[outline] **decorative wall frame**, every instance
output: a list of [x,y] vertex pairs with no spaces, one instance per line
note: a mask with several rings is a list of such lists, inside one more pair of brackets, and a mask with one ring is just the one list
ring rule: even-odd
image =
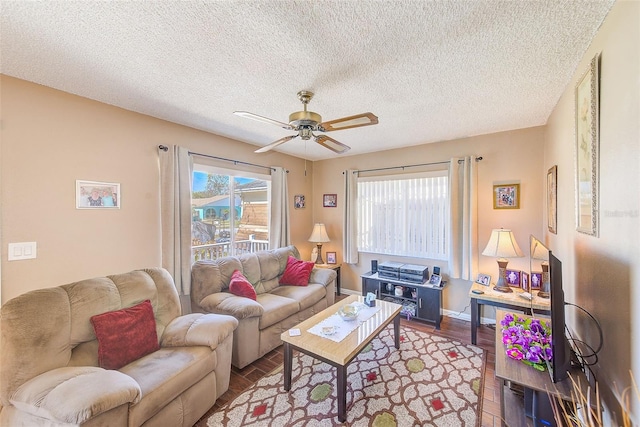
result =
[[337,207],[337,194],[324,194],[323,197],[323,207]]
[[502,185],[493,185],[493,209],[520,209],[520,184],[502,184]]
[[555,165],[549,169],[547,175],[547,209],[548,229],[552,234],[557,234],[557,165]]
[[540,289],[542,284],[542,272],[536,272],[532,271],[530,277],[530,289],[533,290]]
[[121,205],[120,183],[111,183],[90,181],[76,180],[76,209],[119,209]]
[[513,270],[507,269],[506,272],[507,284],[510,286],[519,288],[521,285],[521,271],[519,270]]
[[528,292],[530,291],[529,284],[529,273],[522,271],[521,276],[521,288],[524,290],[522,291]]
[[576,160],[576,228],[578,232],[598,237],[598,217],[599,155],[599,69],[600,55],[596,54],[591,60],[589,68],[578,82],[575,91]]
[[327,260],[327,264],[337,264],[337,261],[336,252],[326,252]]
[[305,208],[305,196],[303,195],[294,195],[294,208],[297,209],[301,209]]

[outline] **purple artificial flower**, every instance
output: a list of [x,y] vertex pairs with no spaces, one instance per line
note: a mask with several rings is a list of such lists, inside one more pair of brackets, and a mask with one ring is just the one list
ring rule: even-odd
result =
[[546,370],[546,365],[545,360],[550,360],[552,356],[551,341],[552,338],[549,323],[536,318],[530,318],[527,320],[520,316],[515,316],[507,313],[500,323],[502,326],[502,341],[506,348],[506,355],[512,359],[519,360],[539,370]]

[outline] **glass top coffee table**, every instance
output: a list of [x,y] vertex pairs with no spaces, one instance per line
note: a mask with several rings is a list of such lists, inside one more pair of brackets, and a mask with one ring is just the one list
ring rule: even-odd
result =
[[284,343],[284,388],[287,392],[291,389],[292,373],[292,361],[294,349],[327,363],[337,368],[337,386],[338,418],[340,422],[346,421],[346,404],[347,370],[348,365],[360,352],[370,342],[387,326],[392,322],[394,323],[394,334],[395,348],[399,350],[399,333],[401,305],[376,299],[376,307],[380,308],[373,316],[362,322],[340,342],[336,342],[328,338],[308,332],[309,329],[336,313],[343,305],[355,302],[364,302],[364,297],[353,295],[333,305],[294,327],[300,330],[300,336],[290,336],[289,331],[283,332],[280,337]]

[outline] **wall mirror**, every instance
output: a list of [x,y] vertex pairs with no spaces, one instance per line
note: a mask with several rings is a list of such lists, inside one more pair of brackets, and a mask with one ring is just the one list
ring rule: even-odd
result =
[[529,292],[534,295],[544,298],[550,298],[549,287],[550,289],[549,272],[549,249],[538,239],[532,235],[530,237],[530,273],[528,279]]

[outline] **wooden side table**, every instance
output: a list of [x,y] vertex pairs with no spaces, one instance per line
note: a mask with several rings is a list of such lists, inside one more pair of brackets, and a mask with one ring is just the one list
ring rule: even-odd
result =
[[315,264],[315,267],[335,270],[337,274],[336,283],[336,295],[340,296],[341,295],[340,290],[340,274],[341,264]]

